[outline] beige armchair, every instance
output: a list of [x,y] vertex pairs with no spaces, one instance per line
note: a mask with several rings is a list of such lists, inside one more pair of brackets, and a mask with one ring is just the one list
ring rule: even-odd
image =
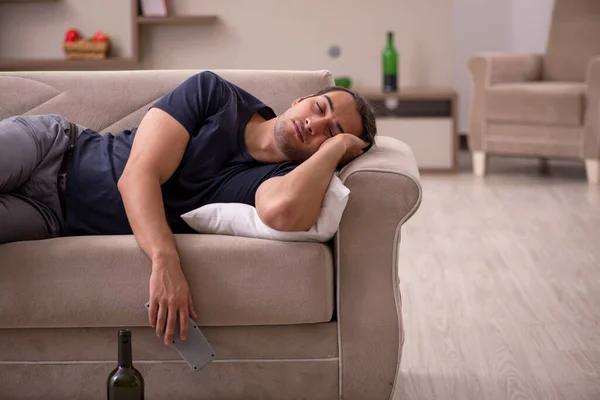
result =
[[555,0],[552,16],[548,42],[545,54],[522,54],[488,53],[474,55],[467,61],[472,80],[473,94],[470,115],[469,140],[473,158],[474,173],[479,176],[485,175],[487,155],[507,155],[530,156],[545,158],[564,158],[585,160],[588,182],[598,184],[600,174],[600,0]]

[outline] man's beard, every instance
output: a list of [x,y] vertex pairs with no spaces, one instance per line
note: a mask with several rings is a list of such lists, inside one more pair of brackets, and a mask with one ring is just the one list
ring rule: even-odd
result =
[[286,131],[286,122],[289,122],[284,114],[277,117],[275,124],[274,130],[275,142],[281,152],[291,161],[300,162],[306,161],[312,155],[308,149],[304,149],[299,146],[298,140],[295,131],[291,135],[289,131]]

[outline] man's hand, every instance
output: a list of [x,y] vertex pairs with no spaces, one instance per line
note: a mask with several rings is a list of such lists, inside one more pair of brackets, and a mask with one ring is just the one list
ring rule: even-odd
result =
[[156,329],[156,334],[160,337],[165,336],[165,344],[169,346],[173,341],[178,315],[180,322],[180,336],[182,340],[186,339],[188,332],[188,312],[193,318],[197,317],[193,305],[191,296],[188,285],[183,273],[177,257],[172,257],[167,259],[153,261],[152,272],[149,284],[150,301],[149,310],[149,320],[152,327]]
[[335,147],[339,149],[341,156],[339,165],[344,165],[348,163],[364,153],[364,150],[369,144],[353,134],[345,133],[341,133],[323,142],[319,149],[320,152],[323,149],[327,149],[330,147]]

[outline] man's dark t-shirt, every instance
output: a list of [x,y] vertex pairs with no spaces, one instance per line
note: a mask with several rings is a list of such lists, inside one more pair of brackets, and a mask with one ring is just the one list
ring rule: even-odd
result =
[[[207,71],[192,76],[151,106],[162,109],[182,124],[190,135],[190,139],[180,164],[174,173],[161,187],[167,221],[173,233],[189,233],[193,232],[180,216],[185,213],[206,204],[236,202],[254,206],[255,193],[260,184],[271,177],[285,175],[299,164],[291,162],[268,164],[258,162],[249,154],[244,141],[244,131],[247,123],[256,112],[267,120],[276,117],[272,109],[243,89],[211,72]],[[132,234],[117,183],[126,165],[137,128],[113,134],[107,134],[103,136],[89,129],[82,133],[74,149],[67,177],[67,204],[66,215],[68,235]]]

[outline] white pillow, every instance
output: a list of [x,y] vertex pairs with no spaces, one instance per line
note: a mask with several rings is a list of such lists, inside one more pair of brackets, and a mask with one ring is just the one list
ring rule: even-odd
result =
[[336,175],[334,175],[325,194],[319,217],[315,224],[307,231],[286,232],[274,230],[263,223],[259,217],[255,208],[247,204],[235,203],[216,203],[203,206],[182,215],[182,219],[193,229],[199,233],[228,235],[287,241],[326,242],[334,236],[338,229],[340,221],[348,200],[349,190]]

